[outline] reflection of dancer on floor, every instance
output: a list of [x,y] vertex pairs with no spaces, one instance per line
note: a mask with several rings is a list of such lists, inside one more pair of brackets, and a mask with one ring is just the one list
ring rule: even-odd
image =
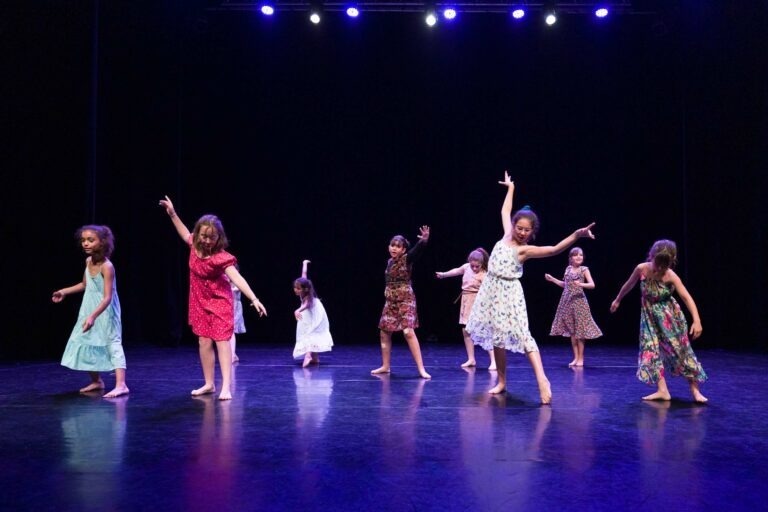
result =
[[[445,272],[436,272],[436,278],[443,279],[449,277],[462,276],[462,286],[459,321],[461,327],[467,354],[467,361],[462,364],[462,368],[472,367],[476,366],[474,344],[465,328],[467,321],[478,291],[487,272],[489,255],[486,250],[481,247],[474,250],[469,254],[467,262],[461,266]],[[489,350],[490,362],[489,370],[495,371],[496,367],[493,350]]]
[[495,244],[490,258],[488,274],[480,288],[466,327],[474,343],[486,350],[494,349],[498,378],[497,385],[488,391],[494,395],[506,391],[506,350],[526,354],[535,374],[542,404],[551,403],[551,386],[545,374],[537,344],[529,331],[527,309],[520,278],[523,274],[523,264],[527,259],[553,256],[562,252],[574,243],[577,239],[585,237],[594,238],[590,230],[595,223],[577,230],[554,246],[540,246],[530,245],[538,230],[539,222],[537,215],[527,207],[518,211],[512,216],[514,185],[506,171],[504,181],[498,182],[508,189],[500,212],[505,236]]
[[420,376],[425,379],[431,379],[424,366],[419,342],[414,329],[418,327],[418,320],[415,295],[413,291],[411,280],[413,264],[421,254],[428,241],[430,234],[430,227],[425,225],[420,228],[417,245],[410,249],[410,243],[405,237],[398,235],[392,238],[388,247],[390,255],[385,273],[385,303],[379,323],[381,351],[382,355],[382,366],[370,372],[374,375],[391,372],[392,332],[402,331],[418,370]]
[[232,356],[232,363],[236,363],[240,360],[236,353],[236,335],[245,333],[246,331],[243,314],[243,309],[241,299],[241,292],[235,285],[230,282],[230,286],[233,294],[234,330],[230,339],[230,343]]
[[102,225],[86,225],[76,231],[76,237],[86,255],[86,267],[82,281],[72,286],[53,292],[52,301],[59,304],[69,294],[84,292],[83,298],[77,320],[64,352],[61,364],[71,369],[88,371],[92,382],[79,391],[83,393],[104,389],[104,383],[100,376],[99,372],[115,370],[116,379],[115,388],[103,397],[112,398],[129,393],[129,389],[126,384],[126,361],[122,346],[121,309],[117,292],[114,266],[109,259],[114,247],[114,238],[110,228]]
[[[669,370],[673,376],[684,376],[688,380],[691,393],[696,402],[705,403],[708,399],[699,391],[699,384],[707,379],[707,375],[698,361],[690,345],[689,333],[694,340],[702,334],[702,327],[696,304],[679,277],[671,268],[678,262],[676,244],[669,240],[658,240],[651,247],[647,261],[638,265],[620,290],[610,308],[611,312],[615,312],[624,296],[640,281],[641,297],[640,347],[637,376],[644,383],[657,386],[657,392],[643,397],[643,400],[670,400],[671,396],[666,383],[665,372]],[[693,320],[689,331],[685,316],[672,294],[676,291],[687,307]]]
[[584,356],[585,340],[600,337],[602,333],[593,319],[590,310],[584,291],[586,289],[594,289],[595,285],[588,267],[582,265],[584,258],[582,249],[574,246],[569,253],[569,266],[566,268],[562,282],[549,274],[545,274],[545,279],[555,284],[563,289],[549,336],[570,336],[574,354],[574,358],[567,366],[584,366]]
[[205,382],[203,386],[190,392],[194,396],[215,392],[215,360],[217,351],[222,375],[222,387],[219,400],[232,399],[231,390],[232,354],[229,341],[234,331],[234,308],[230,282],[247,296],[251,304],[261,316],[266,315],[266,310],[237,269],[235,256],[225,251],[228,241],[221,222],[215,215],[205,215],[197,221],[191,234],[178,216],[170,199],[166,197],[158,203],[164,207],[179,235],[190,247],[189,265],[190,271],[189,322],[193,331],[199,338],[199,353]]
[[309,260],[303,260],[301,277],[296,279],[293,284],[294,292],[301,302],[300,307],[294,311],[294,315],[297,321],[296,336],[296,342],[293,353],[294,359],[299,359],[303,357],[302,367],[306,367],[312,364],[319,364],[318,352],[327,352],[332,350],[333,342],[329,327],[329,321],[323,305],[317,295],[312,281],[308,279],[308,270]]

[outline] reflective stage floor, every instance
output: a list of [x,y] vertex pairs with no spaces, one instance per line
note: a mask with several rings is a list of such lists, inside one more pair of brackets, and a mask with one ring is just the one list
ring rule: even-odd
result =
[[[368,372],[381,364],[377,346],[339,346],[316,367],[303,370],[290,359],[291,347],[240,346],[233,401],[220,402],[212,395],[193,398],[188,392],[202,383],[196,347],[168,349],[126,346],[130,395],[111,400],[76,392],[88,382],[86,374],[66,369],[53,362],[2,364],[0,434],[2,509],[63,511],[240,510],[408,511],[413,510],[523,511],[532,510],[767,510],[768,502],[768,412],[761,396],[768,355],[711,350],[697,353],[711,379],[701,389],[711,401],[706,405],[693,404],[684,379],[670,379],[672,402],[642,402],[639,397],[652,391],[635,379],[635,349],[588,344],[585,369],[568,369],[571,353],[569,345],[544,345],[541,352],[554,395],[552,406],[540,406],[534,376],[524,356],[509,354],[509,392],[502,396],[487,395],[496,375],[486,370],[487,356],[480,352],[480,368],[468,371],[458,368],[465,356],[462,345],[423,348],[431,381],[419,380],[404,341],[395,339],[392,375],[374,378]],[[115,376],[103,376],[110,390]]]

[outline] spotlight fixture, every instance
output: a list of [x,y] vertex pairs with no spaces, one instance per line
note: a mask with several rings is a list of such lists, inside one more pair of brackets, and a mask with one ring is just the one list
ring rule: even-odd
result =
[[599,18],[604,18],[608,16],[609,12],[608,8],[604,6],[597,6],[594,11],[594,15]]
[[269,3],[265,3],[261,5],[260,10],[261,13],[267,16],[269,16],[273,15],[275,11],[273,5]]
[[550,11],[548,11],[545,16],[545,22],[548,26],[552,26],[557,22],[557,18],[556,14],[554,10]]
[[349,17],[354,18],[358,17],[360,13],[359,9],[354,5],[350,5],[346,10],[346,13]]
[[513,18],[518,20],[523,18],[525,15],[525,10],[521,7],[516,7],[512,10],[512,14],[511,12]]
[[451,7],[446,7],[443,11],[443,17],[447,20],[452,20],[456,18],[457,14],[457,12],[455,8]]
[[322,4],[317,1],[313,1],[310,5],[310,10],[309,19],[313,24],[317,25],[321,22],[322,10]]

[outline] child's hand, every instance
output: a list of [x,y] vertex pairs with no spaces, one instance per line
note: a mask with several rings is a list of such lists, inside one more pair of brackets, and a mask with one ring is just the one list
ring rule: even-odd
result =
[[691,326],[689,332],[693,339],[697,339],[702,333],[703,330],[701,324],[698,322],[694,322]]
[[419,239],[425,242],[427,242],[429,238],[430,234],[430,227],[426,225],[424,225],[420,227],[420,234],[416,237]]
[[592,234],[591,229],[596,223],[594,222],[589,225],[585,227],[575,230],[574,235],[578,238],[588,238],[595,239],[595,236]]
[[90,330],[93,325],[95,320],[93,317],[89,316],[85,320],[82,325],[83,328],[83,332],[88,332],[86,331]]
[[300,308],[294,311],[294,313],[295,318],[298,322],[302,317],[301,310]]
[[254,298],[254,299],[250,304],[251,306],[255,308],[258,313],[260,317],[263,316],[267,316],[267,311],[266,309],[260,301],[256,298]]
[[547,273],[545,273],[544,277],[546,278],[544,279],[550,282],[553,282],[554,279],[553,276]]
[[436,272],[435,274],[437,279],[443,279],[444,277],[444,273],[440,272]]
[[166,194],[165,199],[159,201],[159,205],[163,207],[166,211],[169,216],[172,217],[175,215],[175,210],[172,202],[168,196]]
[[506,186],[509,188],[514,188],[514,183],[511,179],[508,173],[509,172],[505,170],[504,175],[504,181],[499,181],[498,183],[502,185]]
[[307,259],[302,261],[302,265],[307,265],[312,262],[311,261]]
[[65,297],[66,295],[60,290],[58,290],[52,293],[52,302],[57,303],[61,302]]
[[611,313],[613,313],[619,308],[620,302],[619,300],[614,300],[611,304],[610,309]]

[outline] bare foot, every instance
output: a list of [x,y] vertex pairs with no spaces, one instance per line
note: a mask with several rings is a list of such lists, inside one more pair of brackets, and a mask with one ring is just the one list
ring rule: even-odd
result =
[[383,366],[381,367],[371,371],[370,373],[373,375],[383,374],[387,374],[390,373],[390,368],[388,367]]
[[584,365],[583,361],[579,361],[572,365],[572,366],[577,367],[583,367]]
[[489,365],[488,370],[491,371],[497,371],[497,369],[495,363],[493,363]]
[[642,396],[642,400],[650,401],[655,400],[663,400],[667,401],[671,400],[671,396],[667,391],[666,393],[659,391],[643,397]]
[[491,388],[488,392],[490,394],[500,394],[504,392],[505,392],[505,385],[501,384],[497,384],[495,387]]
[[105,388],[104,383],[100,378],[98,382],[93,382],[87,386],[80,389],[79,392],[82,393],[87,393],[93,391],[102,390]]
[[568,364],[569,367],[576,366],[577,366],[577,362],[575,359],[569,363]]
[[129,389],[127,386],[123,385],[123,386],[116,387],[111,391],[103,396],[105,397],[103,398],[115,398],[129,393]]
[[432,378],[431,375],[426,372],[426,370],[419,370],[419,374],[421,378],[426,379],[430,379]]
[[541,402],[543,405],[547,405],[551,403],[552,397],[551,387],[549,381],[545,379],[544,381],[539,383],[539,387]]
[[306,368],[307,367],[311,364],[312,360],[311,355],[310,353],[306,353],[302,364],[302,368]]
[[239,357],[237,355],[233,354],[232,358],[232,362],[233,364],[239,362]]
[[697,391],[692,391],[692,393],[694,400],[698,403],[706,403],[709,401],[708,400],[700,391],[696,390]]
[[475,367],[476,365],[476,361],[471,359],[470,359],[460,365],[463,368]]
[[231,400],[232,398],[231,392],[228,390],[222,390],[218,398],[218,400]]
[[214,393],[216,390],[215,386],[211,385],[204,385],[204,386],[194,390],[191,393],[192,396],[197,396]]

